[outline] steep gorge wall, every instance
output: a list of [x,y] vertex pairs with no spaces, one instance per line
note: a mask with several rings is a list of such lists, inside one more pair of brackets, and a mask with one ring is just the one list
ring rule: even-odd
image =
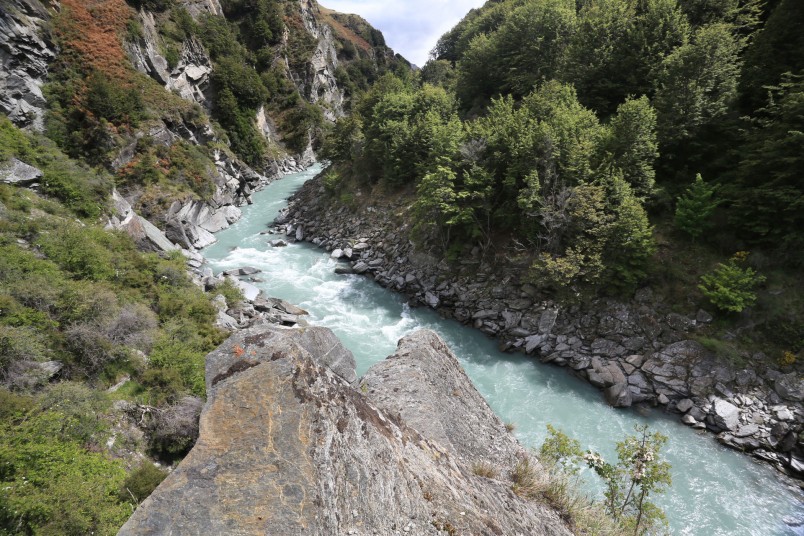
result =
[[[61,10],[59,1],[41,2],[37,0],[9,0],[0,14],[0,110],[19,126],[41,131],[47,104],[41,88],[47,80],[48,66],[59,54],[50,37],[50,19]],[[214,233],[229,226],[240,217],[240,206],[251,202],[251,193],[286,173],[300,171],[317,160],[310,143],[301,155],[286,155],[270,160],[260,170],[250,167],[228,151],[217,149],[208,151],[214,167],[212,178],[214,192],[205,200],[190,198],[177,199],[164,214],[157,214],[154,222],[172,242],[187,250],[194,251],[215,242]],[[211,112],[211,81],[214,65],[200,41],[193,36],[181,43],[178,62],[172,69],[164,56],[165,44],[158,31],[154,13],[143,9],[136,15],[141,31],[138,37],[123,40],[124,49],[134,69],[150,77],[169,91]],[[330,26],[322,22],[318,4],[310,0],[300,0],[295,8],[304,22],[304,28],[316,41],[315,49],[302,72],[288,74],[308,101],[321,107],[325,117],[331,122],[344,114],[344,90],[338,87],[335,74],[338,63],[335,37]],[[222,143],[205,115],[191,123],[169,114],[158,120],[150,120],[133,133],[108,141],[119,145],[111,162],[112,170],[118,170],[130,164],[135,157],[138,145],[144,137],[167,148],[180,141],[207,148]],[[197,19],[206,15],[225,16],[219,0],[182,0],[179,4]],[[281,146],[276,120],[262,107],[254,119],[270,145]],[[116,214],[112,221],[123,221],[126,215]],[[136,199],[129,196],[128,201],[134,205]]]
[[51,40],[47,23],[50,18],[49,8],[53,8],[55,3],[35,0],[4,0],[0,15],[0,110],[20,127],[41,131],[44,127],[44,114],[46,103],[42,89],[47,77],[49,63],[57,56],[57,52]]

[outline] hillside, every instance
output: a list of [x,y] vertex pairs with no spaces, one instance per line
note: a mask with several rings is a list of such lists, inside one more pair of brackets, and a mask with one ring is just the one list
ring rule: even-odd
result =
[[237,329],[255,322],[293,322],[301,311],[283,302],[260,302],[258,311],[243,299],[251,288],[203,269],[199,249],[215,241],[214,233],[236,221],[255,189],[311,163],[325,131],[348,111],[358,92],[388,70],[407,68],[407,62],[386,47],[380,33],[366,26],[357,30],[374,34],[373,43],[355,49],[352,38],[312,1],[124,0],[61,1],[9,0],[0,7],[0,410],[0,534],[114,534],[138,505],[192,447],[198,435],[198,418],[205,399],[204,357]]

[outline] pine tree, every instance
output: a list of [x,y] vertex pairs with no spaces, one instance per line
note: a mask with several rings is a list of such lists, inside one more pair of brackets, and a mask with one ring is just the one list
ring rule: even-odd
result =
[[678,199],[675,215],[675,223],[678,228],[691,236],[694,241],[711,225],[709,220],[719,201],[713,198],[716,188],[706,183],[700,174],[697,174],[695,182],[688,188],[685,194]]

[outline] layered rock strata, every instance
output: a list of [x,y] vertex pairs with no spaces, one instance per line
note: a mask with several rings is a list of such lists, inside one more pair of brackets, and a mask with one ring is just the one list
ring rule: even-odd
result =
[[37,0],[4,0],[0,9],[0,111],[20,127],[40,131],[44,128],[44,115],[46,102],[41,90],[47,76],[49,63],[56,57],[57,52],[51,41],[47,23],[50,17],[47,7],[48,3],[43,3]]

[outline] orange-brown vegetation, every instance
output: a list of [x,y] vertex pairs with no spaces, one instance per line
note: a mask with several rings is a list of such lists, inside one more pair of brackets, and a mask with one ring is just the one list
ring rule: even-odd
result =
[[58,18],[55,30],[58,39],[69,59],[78,62],[76,66],[100,71],[111,78],[124,81],[129,78],[130,72],[121,43],[121,36],[125,33],[127,25],[134,15],[133,10],[122,0],[63,0],[61,13]]
[[334,11],[321,7],[320,11],[323,17],[323,19],[336,33],[341,38],[351,42],[353,44],[358,48],[366,52],[370,51],[372,47],[368,42],[357,34],[351,29],[347,27],[336,19],[333,15]]

